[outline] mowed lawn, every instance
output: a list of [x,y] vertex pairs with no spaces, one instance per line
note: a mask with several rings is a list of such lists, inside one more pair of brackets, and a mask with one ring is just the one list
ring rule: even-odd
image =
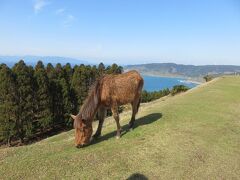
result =
[[[123,133],[123,135],[120,140],[115,139],[116,127],[114,122],[110,117],[106,120],[102,136],[97,142],[83,149],[78,149],[74,147],[74,132],[72,131],[61,133],[61,134],[31,145],[4,149],[0,149],[0,179],[125,179],[135,177],[154,179],[240,179],[240,77],[222,77],[202,85],[185,93],[172,97],[163,98],[148,104],[142,105],[137,116],[136,127],[133,131]],[[121,124],[125,131],[131,115],[129,112],[121,114]]]

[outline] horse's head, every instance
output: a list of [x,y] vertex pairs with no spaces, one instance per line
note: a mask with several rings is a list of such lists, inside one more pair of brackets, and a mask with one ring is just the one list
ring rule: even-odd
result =
[[93,131],[91,122],[88,121],[82,118],[81,114],[75,115],[77,116],[71,115],[71,116],[74,120],[75,136],[75,146],[78,148],[84,147],[86,145],[90,143],[91,136]]

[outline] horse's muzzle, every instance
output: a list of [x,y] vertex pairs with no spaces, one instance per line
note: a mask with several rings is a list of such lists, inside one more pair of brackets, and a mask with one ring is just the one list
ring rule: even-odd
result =
[[76,145],[76,148],[83,148],[85,146],[83,145],[79,144],[81,145]]
[[76,148],[82,148],[87,146],[91,144],[92,138],[89,140],[91,141],[84,144],[75,145]]
[[80,144],[75,146],[77,147],[75,148],[82,148],[88,146],[90,144]]

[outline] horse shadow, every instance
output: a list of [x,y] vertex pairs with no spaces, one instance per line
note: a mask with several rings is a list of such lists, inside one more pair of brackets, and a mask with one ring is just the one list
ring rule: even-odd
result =
[[[162,117],[162,113],[151,113],[153,114],[149,114],[138,119],[136,119],[134,125],[133,130],[139,127],[140,126],[142,126],[150,124],[158,120]],[[103,141],[107,140],[116,136],[116,130],[114,131],[103,135],[97,139],[95,139],[88,145],[93,145]],[[122,126],[122,130],[121,137],[125,135],[126,133],[130,132],[129,130],[129,126],[128,124],[124,124],[126,125]]]
[[126,179],[127,180],[148,180],[148,178],[144,175],[139,173],[135,173],[133,174]]

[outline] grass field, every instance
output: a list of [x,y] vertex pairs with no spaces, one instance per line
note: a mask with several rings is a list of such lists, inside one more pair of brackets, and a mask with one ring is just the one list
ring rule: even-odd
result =
[[[124,133],[121,139],[115,139],[115,134],[116,126],[111,118],[106,120],[102,136],[97,142],[83,149],[78,149],[74,147],[74,136],[73,131],[65,132],[31,145],[4,149],[0,149],[0,179],[124,179],[136,177],[154,179],[240,179],[240,77],[222,77],[200,86],[185,93],[172,97],[166,97],[150,103],[141,106],[136,122],[136,128],[132,131]],[[121,115],[121,124],[125,130],[131,114],[127,112]]]

